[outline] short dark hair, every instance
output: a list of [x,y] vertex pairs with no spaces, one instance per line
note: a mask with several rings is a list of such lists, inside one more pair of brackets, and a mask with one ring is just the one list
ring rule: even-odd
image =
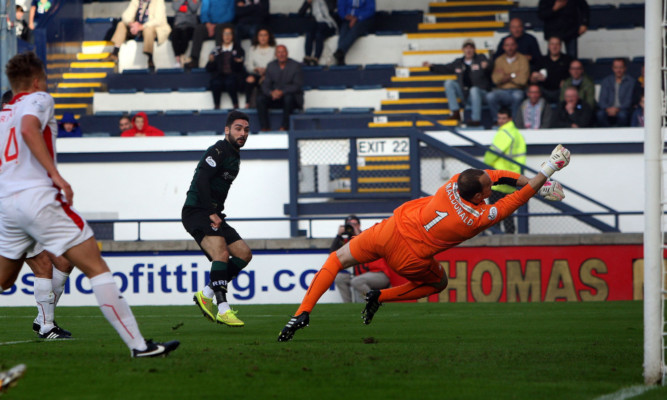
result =
[[471,201],[475,194],[482,192],[482,185],[479,178],[484,174],[484,170],[471,168],[462,172],[459,176],[457,181],[458,189],[460,196],[467,201]]
[[16,5],[16,11],[18,11],[25,12],[22,6],[20,5]]
[[356,223],[360,223],[360,219],[354,214],[350,214],[352,215],[348,215],[345,219],[345,222],[352,220],[354,220],[358,222]]
[[10,59],[6,66],[5,71],[13,91],[17,92],[25,90],[29,88],[34,78],[41,76],[46,76],[46,74],[42,60],[33,52],[18,53]]
[[248,115],[242,112],[234,110],[229,113],[227,117],[225,126],[227,127],[231,127],[231,126],[235,120],[241,119],[247,121],[249,124],[249,119]]
[[626,67],[627,69],[628,62],[627,58],[619,57],[613,59],[613,62],[620,61],[623,63],[624,67]]
[[505,107],[501,107],[498,112],[498,114],[502,114],[507,116],[507,117],[511,119],[512,118],[512,114],[509,108]]

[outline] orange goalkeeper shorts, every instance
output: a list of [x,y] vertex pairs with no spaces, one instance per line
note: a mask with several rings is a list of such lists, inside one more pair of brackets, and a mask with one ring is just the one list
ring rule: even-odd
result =
[[444,273],[443,269],[437,261],[432,258],[427,259],[416,256],[406,241],[396,228],[394,217],[393,216],[364,231],[349,242],[351,254],[360,264],[384,258],[391,269],[400,275],[415,283],[433,283],[441,281]]

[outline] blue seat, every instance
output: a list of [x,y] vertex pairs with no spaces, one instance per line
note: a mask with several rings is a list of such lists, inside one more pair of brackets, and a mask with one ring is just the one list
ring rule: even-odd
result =
[[317,88],[320,90],[345,90],[347,86],[343,85],[324,85]]
[[312,107],[314,108],[309,108],[305,110],[305,114],[333,114],[336,112],[336,108],[322,107]]
[[127,114],[127,112],[121,111],[97,111],[96,113],[95,111],[95,116],[115,117],[119,118]]
[[207,91],[207,88],[205,87],[181,87],[176,90],[179,92],[203,92]]
[[158,74],[166,74],[179,73],[183,73],[185,69],[181,68],[159,68],[161,69],[157,69],[156,72]]
[[363,68],[366,70],[380,70],[389,69],[393,70],[396,66],[393,64],[368,64]]
[[341,113],[346,114],[354,114],[371,113],[375,110],[374,109],[370,107],[345,107],[340,110]]
[[94,132],[88,133],[84,132],[82,135],[82,137],[109,137],[111,136],[110,133],[106,132]]
[[132,94],[137,93],[137,89],[135,88],[117,89],[111,88],[107,91],[111,94]]
[[354,85],[352,88],[355,90],[368,90],[381,89],[383,88],[382,85]]
[[171,93],[173,89],[169,88],[145,88],[144,91],[144,93]]
[[329,67],[329,71],[349,71],[360,70],[362,66],[355,64],[351,64],[347,65],[333,65]]
[[164,114],[166,115],[175,116],[188,116],[193,115],[195,111],[193,110],[166,110]]
[[403,32],[399,30],[383,30],[379,31],[376,31],[375,34],[377,36],[399,36],[403,34]]
[[201,131],[197,131],[187,132],[187,136],[214,136],[219,134],[215,131],[207,130],[203,130]]
[[180,136],[183,134],[179,131],[164,131],[166,137],[167,136]]
[[229,111],[230,110],[222,109],[210,109],[206,110],[201,110],[200,109],[199,114],[204,115],[223,115],[228,113]]
[[149,69],[145,68],[143,69],[127,69],[123,70],[122,74],[125,75],[146,75],[150,73]]

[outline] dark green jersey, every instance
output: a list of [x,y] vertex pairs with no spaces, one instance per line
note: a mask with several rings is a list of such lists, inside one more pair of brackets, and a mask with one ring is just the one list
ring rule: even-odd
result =
[[196,167],[194,176],[187,194],[185,206],[207,209],[211,214],[223,211],[225,201],[232,183],[238,174],[240,167],[240,154],[238,150],[226,140],[220,140],[208,149],[203,156]]

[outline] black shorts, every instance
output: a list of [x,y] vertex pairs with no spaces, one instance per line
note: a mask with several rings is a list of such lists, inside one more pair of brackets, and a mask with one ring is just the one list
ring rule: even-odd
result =
[[[225,214],[218,214],[222,220],[220,227],[216,230],[211,227],[211,223],[209,211],[204,209],[185,206],[182,211],[182,223],[186,230],[195,240],[201,248],[201,242],[205,236],[218,236],[223,237],[228,245],[242,239],[235,229],[228,225],[225,220]],[[204,249],[202,248],[207,257],[211,259]]]

